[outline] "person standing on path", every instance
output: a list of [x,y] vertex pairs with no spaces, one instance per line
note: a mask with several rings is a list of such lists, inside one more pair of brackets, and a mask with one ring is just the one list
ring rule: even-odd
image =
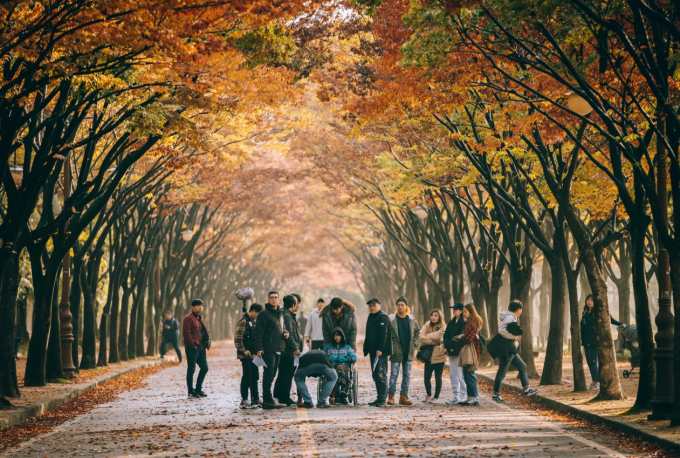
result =
[[[241,361],[243,373],[240,385],[241,399],[240,408],[245,409],[253,407],[258,407],[259,403],[258,380],[259,382],[259,368],[252,361],[255,355],[253,344],[253,340],[255,329],[255,325],[258,315],[264,308],[261,304],[253,303],[250,307],[248,312],[239,320],[235,334],[234,343],[237,349],[237,358]],[[250,402],[248,402],[248,394],[250,391]]]
[[307,377],[316,377],[323,376],[326,380],[322,388],[317,404],[317,408],[330,408],[329,397],[333,390],[338,377],[331,360],[327,354],[322,350],[311,350],[300,357],[299,366],[295,374],[295,381],[297,390],[304,402],[297,407],[300,408],[313,408],[314,405],[305,382]]
[[171,344],[175,350],[179,360],[179,363],[182,363],[182,354],[180,349],[178,339],[179,341],[180,326],[178,321],[173,316],[172,311],[168,310],[164,313],[165,319],[163,323],[162,336],[160,348],[160,358],[163,359],[165,355],[167,344]]
[[299,307],[299,303],[294,295],[288,295],[283,298],[283,306],[282,315],[285,329],[290,333],[289,337],[285,340],[285,348],[280,357],[279,367],[279,371],[274,388],[273,394],[280,404],[284,404],[289,406],[295,403],[290,396],[291,388],[295,371],[295,357],[301,355],[302,339],[300,334],[296,317],[296,313]]
[[420,345],[420,333],[418,324],[413,315],[411,315],[407,300],[404,296],[400,296],[397,300],[396,305],[397,312],[389,316],[391,326],[392,348],[392,353],[390,357],[391,367],[389,386],[389,394],[387,402],[388,405],[393,405],[396,392],[396,387],[400,369],[402,369],[402,379],[399,402],[400,405],[412,405],[412,401],[408,399],[408,392],[411,374],[412,362]]
[[274,401],[272,393],[272,386],[278,370],[281,354],[286,348],[286,340],[290,335],[286,329],[284,324],[284,320],[279,305],[280,298],[279,293],[275,291],[271,291],[268,295],[268,301],[263,312],[260,313],[256,322],[253,346],[254,350],[258,356],[262,357],[266,366],[264,367],[262,388],[263,392],[263,409],[277,409],[285,406]]
[[[524,395],[529,396],[536,394],[539,390],[531,388],[527,372],[527,367],[517,351],[521,338],[518,334],[520,333],[518,322],[523,310],[523,304],[518,300],[512,300],[509,305],[508,311],[504,311],[500,312],[498,320],[498,334],[502,339],[498,354],[499,362],[499,367],[494,382],[494,389],[493,400],[497,402],[505,402],[499,393],[504,379],[511,364],[518,369],[520,380],[524,389]],[[514,327],[518,328],[515,330],[511,329]]]
[[325,308],[319,313],[322,320],[322,325],[324,345],[328,345],[333,343],[333,330],[336,328],[342,328],[346,338],[346,342],[356,353],[356,347],[357,326],[355,314],[356,308],[353,304],[341,298],[337,297],[332,299],[328,307]]
[[305,340],[310,350],[319,349],[324,349],[324,340],[322,320],[320,316],[321,311],[325,308],[325,302],[323,298],[319,298],[317,302],[317,308],[310,313],[307,322],[305,329]]
[[387,384],[387,360],[392,351],[391,327],[389,317],[381,309],[381,304],[377,298],[371,298],[367,303],[369,310],[369,314],[366,326],[366,335],[363,346],[364,356],[369,356],[372,373],[372,377],[376,386],[377,394],[377,398],[367,405],[381,407],[385,405],[388,387]]
[[[203,301],[199,299],[194,299],[191,305],[192,311],[184,317],[182,326],[187,364],[187,372],[186,379],[189,398],[199,398],[208,396],[202,389],[203,382],[208,371],[207,355],[207,351],[210,347],[210,339],[208,331],[203,319],[202,314],[204,307]],[[196,382],[195,389],[193,385],[193,377],[197,363],[200,369]]]
[[300,295],[296,293],[291,293],[297,300],[298,304],[297,308],[299,313],[297,317],[297,322],[300,333],[300,338],[302,343],[299,348],[303,352],[304,342],[304,332],[306,328],[307,323],[307,319],[304,315],[304,313],[301,309],[302,305],[302,300]]
[[[446,350],[442,344],[445,331],[443,311],[436,309],[431,311],[430,318],[420,330],[420,345],[433,345],[432,352],[429,360],[424,363],[424,382],[426,390],[426,403],[438,403],[442,385],[442,376],[447,356]],[[432,396],[431,378],[434,371],[435,378],[435,387],[434,396]]]
[[465,347],[471,344],[478,361],[481,354],[481,346],[478,334],[482,327],[483,321],[477,313],[473,304],[469,303],[464,306],[463,313],[463,317],[466,322],[463,335],[460,340],[459,365],[463,365],[463,374],[466,385],[467,399],[459,403],[462,405],[479,406],[478,393],[478,383],[476,373],[476,367],[470,365],[466,365],[463,361],[463,356],[461,353]]
[[[584,347],[584,352],[591,376],[591,384],[588,389],[590,391],[597,391],[600,389],[599,376],[599,360],[597,351],[598,347],[595,335],[595,325],[593,307],[594,309],[594,296],[590,293],[586,298],[586,300],[580,324],[582,346]],[[615,320],[610,314],[610,324],[625,328],[627,325]]]
[[459,338],[456,338],[464,333],[465,321],[463,317],[464,304],[461,302],[457,302],[451,306],[453,317],[448,323],[444,334],[443,345],[447,351],[449,362],[449,372],[453,395],[451,399],[446,401],[446,404],[451,405],[465,401],[467,397],[466,393],[467,391],[465,381],[463,375],[463,369],[459,364]]

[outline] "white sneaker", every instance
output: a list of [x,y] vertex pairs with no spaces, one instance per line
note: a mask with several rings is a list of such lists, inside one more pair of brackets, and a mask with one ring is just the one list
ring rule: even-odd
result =
[[469,398],[464,394],[460,394],[458,397],[458,402],[459,404],[467,400]]
[[457,396],[446,401],[445,402],[446,405],[453,405],[458,403],[458,399]]
[[599,389],[600,388],[595,385],[597,384],[592,383],[591,384],[588,388],[588,391],[598,391]]

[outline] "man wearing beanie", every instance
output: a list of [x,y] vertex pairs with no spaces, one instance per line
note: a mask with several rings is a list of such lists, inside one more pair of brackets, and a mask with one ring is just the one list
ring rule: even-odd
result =
[[400,392],[399,404],[404,405],[410,405],[413,403],[408,399],[408,394],[411,372],[412,362],[415,357],[416,352],[420,345],[420,328],[414,316],[410,314],[407,300],[404,296],[400,296],[397,300],[396,305],[397,313],[389,316],[391,327],[392,325],[392,343],[393,351],[390,358],[391,364],[391,369],[387,405],[393,405],[396,392],[397,379],[399,375],[400,369],[402,369],[402,380]]
[[447,325],[443,340],[443,344],[447,351],[449,359],[449,365],[450,379],[453,393],[453,397],[445,403],[450,405],[467,400],[467,390],[463,375],[463,368],[459,366],[459,350],[460,352],[459,340],[455,337],[464,334],[465,321],[462,314],[464,307],[463,302],[457,302],[451,307],[453,317]]

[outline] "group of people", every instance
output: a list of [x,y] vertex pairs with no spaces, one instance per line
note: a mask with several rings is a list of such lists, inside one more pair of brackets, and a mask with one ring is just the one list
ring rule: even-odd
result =
[[[240,408],[277,409],[295,404],[303,408],[314,407],[305,380],[310,377],[323,377],[324,382],[316,407],[327,408],[333,403],[346,405],[353,366],[357,359],[357,325],[354,305],[341,298],[333,298],[328,305],[321,298],[305,322],[304,333],[300,329],[297,314],[302,303],[299,294],[284,295],[282,302],[278,292],[270,291],[265,305],[254,303],[238,322],[234,342],[242,365],[241,394]],[[378,299],[373,297],[366,302],[369,311],[363,353],[369,360],[377,395],[371,406],[412,405],[408,395],[413,361],[417,359],[424,364],[425,403],[439,404],[445,363],[449,361],[449,373],[453,395],[445,404],[479,405],[476,371],[484,341],[480,333],[483,323],[473,304],[456,303],[450,307],[452,318],[447,324],[441,309],[432,310],[426,323],[421,328],[410,311],[407,298],[401,295],[396,302],[396,312],[389,315],[384,312]],[[526,396],[532,396],[539,391],[530,386],[526,365],[517,352],[523,333],[519,323],[524,304],[514,299],[498,318],[498,332],[485,347],[488,353],[499,362],[493,389],[493,400],[502,404],[501,385],[511,365],[516,368]],[[202,315],[204,304],[199,298],[191,303],[191,312],[184,317],[182,327],[187,365],[186,379],[189,398],[207,397],[202,387],[208,368],[206,353],[210,346],[210,337]],[[590,390],[599,390],[598,375],[597,342],[595,338],[592,296],[588,296],[580,325],[582,340],[592,380]],[[182,357],[178,342],[180,325],[168,310],[163,323],[161,347],[161,359],[168,344],[173,345],[181,363]],[[263,367],[262,400],[258,390],[259,366]],[[297,402],[290,397],[293,380],[296,385],[298,397]],[[395,397],[400,372],[401,380],[398,401]],[[194,386],[194,375],[197,364],[200,370]],[[611,318],[611,323],[623,327],[627,326]],[[388,379],[388,360],[391,364]],[[306,343],[308,351],[303,353]]]
[[[279,307],[280,297],[279,292],[271,291],[264,306],[256,303],[251,305],[238,324],[234,341],[243,370],[240,408],[278,409],[296,404],[302,408],[315,407],[305,382],[308,377],[321,377],[324,382],[316,407],[327,408],[333,404],[347,404],[353,364],[357,361],[357,327],[354,304],[336,297],[327,306],[323,299],[317,300],[317,307],[306,320],[304,333],[300,332],[297,315],[301,302],[300,295],[293,294],[283,297],[283,308]],[[443,312],[438,309],[432,310],[426,323],[421,327],[410,311],[407,298],[401,295],[396,302],[396,313],[387,315],[376,297],[366,302],[369,309],[363,353],[369,360],[377,395],[369,405],[378,407],[386,405],[411,405],[409,390],[413,360],[418,359],[424,363],[425,403],[440,403],[444,367],[448,358],[453,395],[446,404],[479,405],[476,370],[481,353],[480,331],[483,323],[473,304],[456,303],[451,307],[453,318],[447,324]],[[511,363],[518,368],[527,396],[538,392],[529,386],[525,365],[516,351],[521,333],[518,322],[522,307],[520,301],[512,301],[509,312],[502,313],[499,318],[499,336],[493,341],[505,340],[493,400],[504,403],[500,393],[500,385]],[[259,366],[263,366],[262,399],[258,390]],[[290,396],[293,380],[296,384],[298,399],[294,401]],[[396,400],[397,384],[400,374],[399,398]],[[520,334],[511,334],[507,329],[510,322],[515,323],[509,329]],[[303,353],[306,344],[308,351]]]

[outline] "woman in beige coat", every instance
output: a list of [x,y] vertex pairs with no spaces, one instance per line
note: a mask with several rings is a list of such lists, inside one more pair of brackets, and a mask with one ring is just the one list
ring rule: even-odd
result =
[[[427,403],[438,403],[442,385],[442,376],[445,363],[447,359],[447,351],[442,347],[443,338],[446,328],[444,321],[444,316],[441,310],[435,309],[430,313],[430,320],[420,329],[420,341],[421,345],[432,345],[433,349],[431,359],[425,362],[424,377],[424,381],[427,395],[425,401]],[[434,397],[432,393],[431,379],[433,371],[435,376],[435,388]]]

